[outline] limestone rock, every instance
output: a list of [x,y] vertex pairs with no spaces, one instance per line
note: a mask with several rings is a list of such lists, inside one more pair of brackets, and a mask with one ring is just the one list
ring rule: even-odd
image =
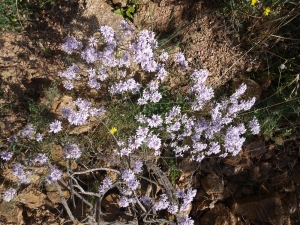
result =
[[243,85],[243,83],[247,85],[247,89],[244,94],[243,96],[246,98],[250,98],[254,97],[257,99],[259,99],[262,92],[262,88],[260,84],[256,83],[254,80],[245,78],[243,77],[239,77],[241,78],[234,78],[232,81],[233,90],[234,89],[240,88],[239,87],[242,83]]
[[[116,194],[113,193],[108,195],[102,200],[101,205],[105,210],[106,211],[111,212],[118,211],[120,208],[118,202],[119,202],[119,198],[117,194]],[[112,221],[114,220],[119,216],[116,214],[107,214],[108,220]]]
[[45,201],[44,201],[46,197],[42,192],[36,190],[34,191],[30,191],[26,193],[23,193],[19,194],[15,201],[17,201],[25,205],[29,208],[31,209],[35,209],[43,205],[44,205]]
[[125,0],[112,0],[113,4],[118,7],[122,7],[121,8],[126,6],[127,4]]
[[226,157],[221,159],[224,164],[226,164],[234,166],[238,165],[239,163],[242,159],[242,152],[238,152],[240,153],[235,156],[228,156]]
[[0,224],[12,224],[25,225],[25,224],[22,213],[23,213],[23,210],[17,206],[16,205],[12,205],[11,202],[8,203],[4,201],[2,201],[0,205]]
[[210,209],[202,218],[201,217],[200,224],[205,224],[224,225],[233,225],[237,224],[237,219],[227,207],[221,203],[217,203],[214,208]]
[[228,204],[231,206],[229,207],[234,214],[242,216],[249,219],[253,224],[260,224],[263,222],[273,224],[291,225],[290,218],[288,212],[288,208],[282,201],[278,193],[272,193],[272,194],[256,196],[246,196],[236,199]]
[[250,143],[245,145],[245,152],[248,152],[251,159],[252,158],[258,158],[262,156],[263,154],[267,152],[267,149],[264,142],[263,141],[258,139],[258,140],[253,141]]
[[201,179],[201,184],[204,190],[207,194],[219,194],[223,192],[224,190],[224,184],[223,180],[216,175],[217,174],[212,173]]
[[64,107],[69,107],[75,110],[76,108],[75,103],[74,105],[72,97],[68,96],[63,96],[63,97],[55,99],[51,107],[50,112],[56,115],[57,116],[61,116],[61,109]]
[[[67,164],[67,160],[65,160],[62,154],[63,153],[63,149],[62,146],[52,143],[46,148],[49,148],[51,151],[51,159],[57,162],[62,166],[66,166]],[[71,169],[74,170],[77,168],[77,164],[74,160],[71,165]]]
[[[50,201],[55,204],[60,202],[60,197],[57,189],[55,184],[54,183],[50,184],[46,183],[48,184],[45,185],[47,193],[46,194]],[[70,197],[70,193],[68,189],[64,187],[58,182],[60,186],[62,193],[64,197],[64,198],[68,199]],[[63,178],[62,178],[68,185],[68,180],[66,178],[66,174],[63,174]]]

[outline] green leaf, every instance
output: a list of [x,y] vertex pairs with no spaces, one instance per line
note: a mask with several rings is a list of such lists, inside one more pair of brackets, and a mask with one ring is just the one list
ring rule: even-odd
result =
[[121,8],[120,8],[116,10],[115,9],[114,13],[119,15],[124,16],[124,10]]
[[132,14],[135,12],[135,8],[136,7],[133,6],[129,7],[126,11],[126,15],[127,17],[132,19],[133,18]]

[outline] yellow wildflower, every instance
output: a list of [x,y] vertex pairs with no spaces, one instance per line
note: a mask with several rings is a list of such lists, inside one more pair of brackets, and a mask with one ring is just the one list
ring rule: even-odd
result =
[[257,0],[251,0],[251,6],[254,6],[256,4]]
[[270,7],[267,7],[264,12],[264,15],[267,16],[268,16],[271,10]]
[[110,130],[110,133],[113,134],[117,131],[117,128],[116,127],[112,127]]

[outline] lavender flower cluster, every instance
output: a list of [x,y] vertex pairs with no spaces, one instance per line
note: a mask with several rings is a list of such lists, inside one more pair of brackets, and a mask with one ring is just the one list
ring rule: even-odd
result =
[[12,188],[9,188],[11,189],[6,190],[2,195],[3,200],[7,202],[9,202],[13,199],[15,194],[16,194],[16,190]]
[[97,109],[98,108],[91,107],[92,103],[88,101],[80,98],[77,99],[77,100],[73,102],[77,107],[79,109],[76,111],[69,107],[63,107],[61,110],[61,114],[63,118],[67,118],[68,122],[72,125],[77,125],[75,126],[83,125],[86,123],[89,117],[97,116],[101,113],[105,113],[105,109],[103,108],[102,107]]
[[[191,107],[183,109],[179,104],[175,106],[170,110],[162,115],[154,114],[149,117],[140,113],[135,119],[141,124],[136,130],[135,134],[124,140],[119,140],[118,144],[120,149],[115,151],[116,155],[127,156],[145,146],[149,149],[154,151],[154,155],[159,156],[165,147],[172,149],[177,157],[181,157],[186,154],[194,161],[200,162],[207,156],[214,155],[222,157],[229,155],[236,155],[240,151],[245,140],[243,136],[248,129],[254,134],[258,134],[260,128],[256,117],[248,124],[234,122],[239,113],[250,109],[255,102],[255,98],[245,100],[241,98],[247,88],[244,84],[231,96],[220,101],[211,101],[215,98],[213,89],[205,84],[210,73],[206,70],[195,70],[190,73],[191,84],[187,92]],[[153,32],[146,30],[142,30],[134,37],[132,28],[123,21],[120,28],[124,35],[126,29],[133,37],[127,44],[111,27],[103,26],[99,29],[107,46],[100,52],[90,51],[93,56],[88,59],[85,52],[83,58],[88,63],[99,63],[106,79],[100,79],[97,70],[92,68],[88,72],[90,76],[88,83],[91,88],[99,89],[101,85],[98,81],[103,81],[108,78],[106,71],[114,67],[119,75],[119,79],[109,88],[109,94],[141,93],[136,103],[142,106],[152,103],[159,103],[163,95],[158,91],[160,85],[168,74],[164,64],[169,58],[168,52],[163,51],[157,55],[158,43]],[[147,206],[152,205],[152,209],[157,211],[165,209],[174,214],[187,210],[190,203],[196,194],[196,190],[190,190],[185,194],[183,190],[179,190],[175,193],[179,199],[184,199],[179,207],[168,201],[168,195],[162,194],[157,202],[146,196],[141,197],[140,201]],[[133,191],[137,190],[139,183],[136,177],[136,171],[126,168],[122,173],[121,177],[125,184],[124,194],[120,199],[120,207],[126,207],[138,200],[131,196]],[[155,74],[154,79],[145,85],[139,83],[123,69],[130,66],[134,67],[138,66],[145,73]],[[173,58],[174,62],[182,69],[187,71],[188,64],[183,53],[179,52]],[[210,115],[197,117],[183,111],[194,112],[202,111],[204,107],[210,109]],[[107,178],[99,188],[99,192],[104,192],[112,185],[112,181]],[[185,215],[177,219],[179,224],[192,224],[191,220]],[[163,143],[162,134],[167,135],[170,144]],[[89,49],[97,43],[94,39],[90,39]],[[119,53],[116,46],[122,46],[123,50]]]

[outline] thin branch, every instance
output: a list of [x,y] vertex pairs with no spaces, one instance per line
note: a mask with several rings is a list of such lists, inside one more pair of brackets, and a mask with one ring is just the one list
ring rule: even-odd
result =
[[84,198],[78,193],[73,189],[72,189],[62,180],[60,180],[60,183],[62,183],[64,187],[68,189],[74,193],[74,195],[78,197],[85,203],[90,207],[93,208],[93,205]]
[[105,171],[111,171],[116,173],[120,175],[121,174],[118,170],[106,168],[96,168],[94,169],[90,169],[85,171],[77,172],[72,173],[71,176],[76,175],[83,174],[91,172],[104,170]]
[[62,193],[62,191],[57,181],[54,181],[54,182],[59,194],[61,202],[66,210],[67,213],[70,219],[72,220],[73,224],[78,224],[78,222],[74,217],[67,203],[65,198],[64,197]]

